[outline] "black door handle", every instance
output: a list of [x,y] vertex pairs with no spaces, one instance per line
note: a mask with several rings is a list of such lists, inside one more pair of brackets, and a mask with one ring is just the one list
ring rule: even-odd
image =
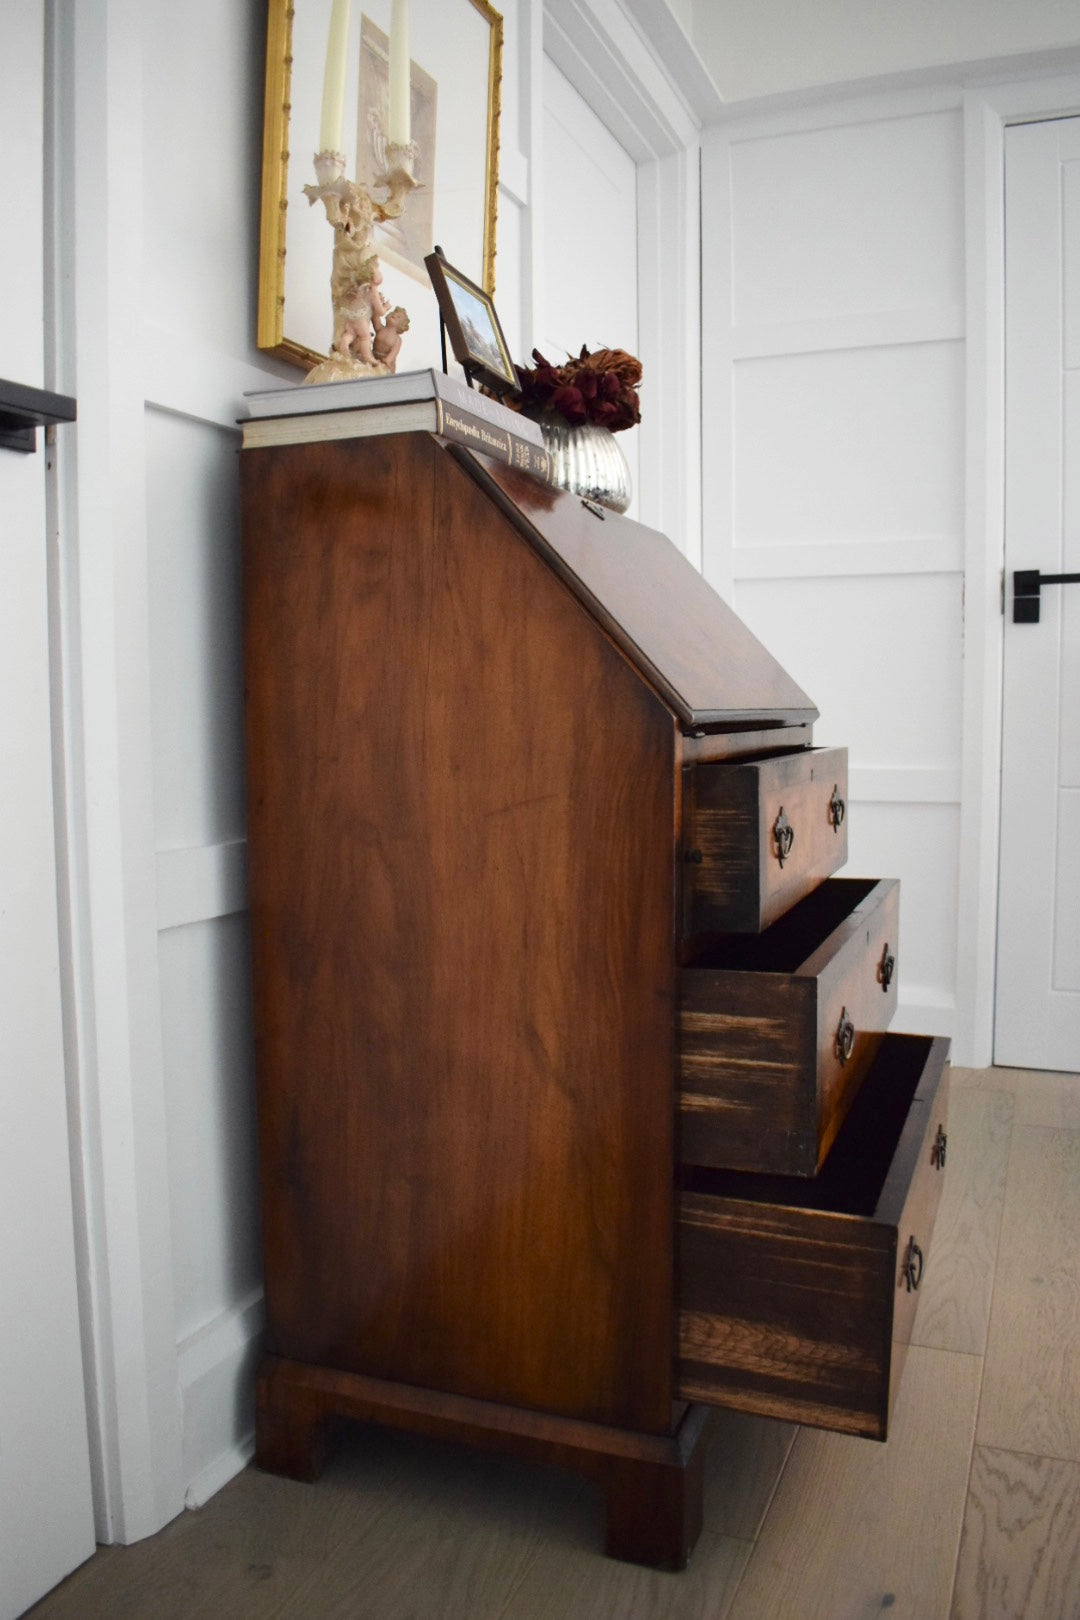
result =
[[1080,583],[1080,573],[1046,574],[1036,570],[1014,570],[1014,600],[1013,623],[1036,623],[1040,621],[1041,586],[1046,585]]

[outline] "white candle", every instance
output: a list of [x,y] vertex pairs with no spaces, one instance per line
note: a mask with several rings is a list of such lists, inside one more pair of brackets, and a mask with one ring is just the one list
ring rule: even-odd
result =
[[324,81],[319,151],[341,152],[349,25],[350,0],[333,0],[328,37]]
[[408,0],[392,0],[389,58],[389,97],[388,140],[390,144],[408,146],[411,138],[409,23]]

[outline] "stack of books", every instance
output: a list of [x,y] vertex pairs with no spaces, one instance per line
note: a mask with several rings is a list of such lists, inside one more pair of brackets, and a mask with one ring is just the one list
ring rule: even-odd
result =
[[344,381],[261,390],[244,394],[249,416],[241,421],[244,448],[417,431],[432,432],[500,459],[548,483],[552,468],[538,424],[516,413],[457,379],[430,368],[397,374]]

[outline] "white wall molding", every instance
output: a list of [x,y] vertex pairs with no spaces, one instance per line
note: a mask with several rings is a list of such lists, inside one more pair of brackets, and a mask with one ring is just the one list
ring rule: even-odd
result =
[[965,314],[962,304],[924,308],[872,311],[858,314],[786,323],[736,324],[732,336],[732,356],[736,361],[860,348],[879,348],[905,344],[962,340],[965,334]]
[[225,1361],[246,1349],[252,1341],[260,1335],[265,1325],[265,1309],[264,1292],[261,1286],[252,1290],[233,1307],[223,1312],[181,1340],[176,1349],[180,1389],[187,1390],[213,1372]]
[[249,1465],[255,1456],[255,1435],[252,1427],[240,1441],[227,1448],[216,1453],[213,1459],[194,1475],[185,1493],[185,1508],[194,1511],[204,1506],[211,1498]]
[[781,97],[726,104],[714,128],[737,130],[732,139],[742,142],[863,124],[873,124],[959,109],[962,104],[962,90],[954,74],[947,83],[916,83],[910,86],[883,86],[877,89],[871,84],[835,85]]
[[946,767],[870,767],[851,764],[849,768],[848,785],[849,797],[852,803],[959,804],[961,797],[961,772],[957,769]]
[[500,195],[504,196],[520,208],[528,208],[530,196],[530,174],[531,166],[527,158],[514,147],[500,146],[498,187]]
[[[197,1509],[247,1465],[254,1453],[252,1384],[265,1324],[265,1302],[261,1286],[179,1343],[178,1368],[184,1415],[184,1457],[187,1486],[184,1506]],[[223,1447],[222,1436],[232,1430],[232,1439]]]
[[959,813],[960,587],[966,560],[962,498],[964,297],[960,91],[947,85],[738,116],[733,109],[703,135],[703,474],[707,578],[721,590],[734,588],[737,609],[823,708],[830,741],[848,743],[853,871],[902,872],[906,970],[895,1028],[951,1034],[957,1017],[953,939]]
[[615,0],[545,0],[543,40],[544,49],[622,146],[639,162],[677,151],[695,142],[700,123],[683,92],[663,68],[630,11]]
[[92,1324],[96,1506],[98,1539],[131,1541],[154,1532],[182,1509],[183,1491],[173,1315],[171,1242],[154,887],[142,391],[138,336],[132,329],[131,272],[142,263],[141,10],[135,0],[90,0],[76,8],[58,8],[62,163],[58,245],[72,271],[71,296],[63,301],[56,366],[80,405],[74,456],[68,456],[61,542],[62,674],[70,943],[69,1007],[71,1079],[83,1181],[81,1292]]
[[679,90],[693,114],[704,125],[722,114],[724,107],[723,97],[692,40],[688,37],[666,0],[623,0],[624,8],[635,20],[653,55]]
[[543,253],[539,238],[545,186],[543,155],[543,55],[544,0],[518,0],[517,21],[519,40],[518,84],[518,145],[523,148],[529,164],[529,204],[521,212],[519,280],[520,320],[524,358],[536,340],[538,313],[543,306]]
[[[274,378],[266,371],[199,340],[194,334],[179,345],[173,335],[149,322],[142,327],[142,396],[147,406],[201,422],[216,425],[239,435],[238,420],[243,414],[243,393],[274,386]],[[267,368],[280,376],[283,383],[300,383],[303,375],[299,369],[268,359]]]
[[954,1036],[958,1015],[956,999],[926,987],[914,986],[899,989],[897,1009],[889,1029],[896,1033]]
[[[700,566],[702,543],[701,482],[701,381],[694,359],[700,352],[700,180],[699,121],[684,90],[660,62],[631,7],[616,0],[548,0],[543,11],[543,49],[637,165],[639,354],[644,370],[643,418],[639,438],[639,512],[643,521],[667,534]],[[656,0],[647,0],[643,10],[650,12]]]
[[732,492],[734,481],[734,346],[731,274],[731,135],[726,126],[715,126],[704,134],[701,155],[701,251],[702,277],[701,350],[702,396],[701,412],[702,444],[708,447],[701,460],[702,521],[702,571],[711,585],[730,602],[734,585]]
[[734,546],[731,563],[734,580],[787,579],[818,577],[887,576],[963,573],[964,549],[961,536],[942,535],[829,542],[773,542]]
[[156,854],[157,920],[160,931],[234,914],[247,910],[246,839],[205,846],[160,850]]
[[958,97],[966,90],[991,90],[1004,83],[1012,92],[1019,83],[1028,87],[1033,117],[1051,117],[1067,112],[1072,103],[1053,89],[1080,68],[1080,47],[1055,47],[1050,49],[913,69],[765,95],[725,101],[718,120],[759,118],[772,121],[790,116],[802,128],[816,127],[802,120],[821,119],[823,125],[837,121],[838,109],[883,106],[891,116],[905,116],[905,109],[911,102],[946,102],[959,106]]
[[1000,124],[1030,121],[1075,115],[1080,109],[1080,51],[1055,53],[1045,72],[1027,76],[1013,64],[990,76],[983,76],[969,85],[965,105],[973,108],[982,107]]
[[700,154],[697,145],[638,166],[638,247],[639,355],[643,364],[644,386],[640,445],[640,519],[671,538],[700,569],[702,552],[701,457],[701,373],[689,358],[701,353],[700,261]]

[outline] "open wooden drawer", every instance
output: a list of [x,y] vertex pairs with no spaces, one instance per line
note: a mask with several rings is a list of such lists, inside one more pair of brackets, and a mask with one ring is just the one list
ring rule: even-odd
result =
[[883,1440],[910,1334],[939,1198],[945,1154],[947,1039],[918,1036],[886,1035],[821,1174],[813,1180],[694,1169],[682,1170],[679,1204],[679,1396]]
[[819,748],[782,753],[758,760],[703,762],[685,767],[683,778],[683,929],[685,937],[712,932],[759,933],[847,861],[847,749]]
[[684,1164],[812,1177],[823,1163],[895,1010],[899,885],[895,880],[833,879],[826,882],[758,936],[728,936],[711,941],[681,971],[680,982],[679,1067],[679,1158]]

